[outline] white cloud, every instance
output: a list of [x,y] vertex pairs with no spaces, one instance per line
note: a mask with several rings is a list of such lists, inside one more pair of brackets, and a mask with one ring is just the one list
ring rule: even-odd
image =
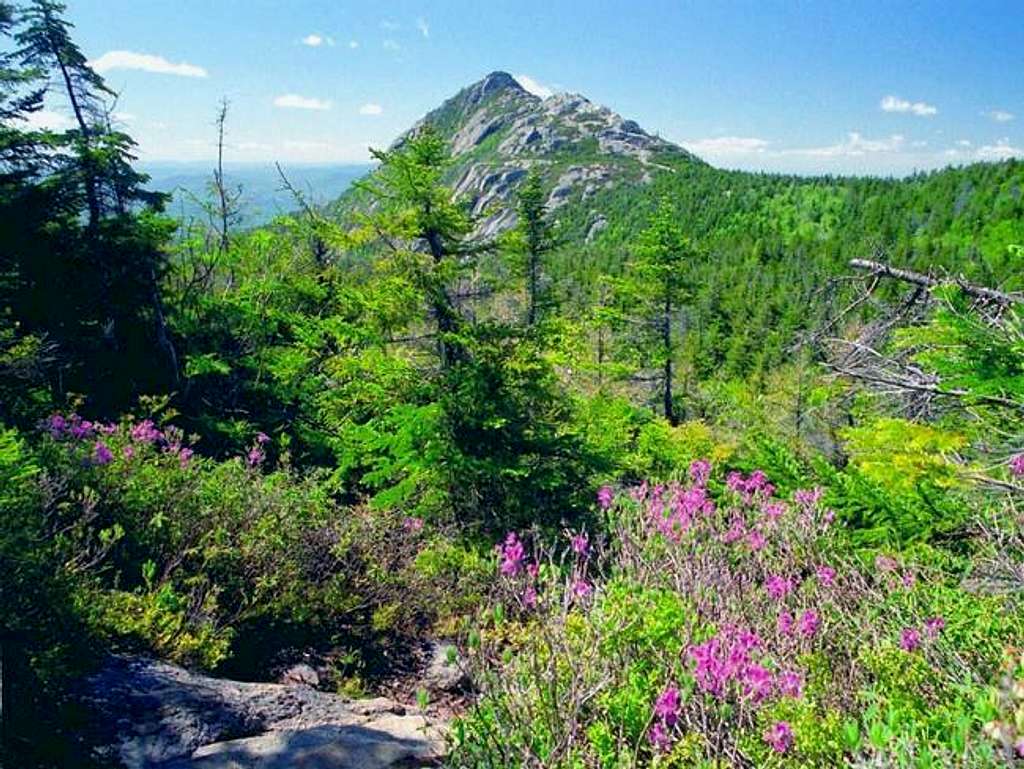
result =
[[400,25],[396,22],[390,19],[385,19],[380,22],[380,27],[387,31],[395,31],[399,29]]
[[786,154],[796,154],[814,157],[860,157],[870,154],[901,152],[905,145],[905,137],[899,134],[895,134],[887,138],[881,139],[867,139],[858,132],[849,132],[845,141],[836,144],[821,147],[801,148],[785,150]]
[[514,78],[526,91],[539,97],[545,99],[553,95],[554,91],[551,87],[543,84],[526,74],[515,74]]
[[381,115],[383,112],[381,105],[374,103],[368,103],[361,106],[358,111],[360,115],[375,116]]
[[327,100],[322,100],[317,98],[304,96],[297,94],[291,93],[276,97],[273,102],[274,106],[279,108],[294,109],[317,110],[328,110],[331,106],[331,102]]
[[173,63],[160,56],[123,50],[113,50],[105,53],[97,59],[89,62],[90,66],[100,74],[117,69],[138,70],[154,73],[189,77],[204,78],[208,76],[208,72],[202,67],[185,62]]
[[765,140],[753,137],[746,137],[724,136],[682,142],[683,147],[699,156],[714,156],[756,153],[764,153],[769,143]]
[[880,103],[880,107],[884,112],[903,113],[911,113],[918,116],[925,117],[930,117],[938,114],[938,109],[934,106],[921,101],[913,102],[892,95],[888,95],[883,98]]
[[391,51],[396,51],[400,50],[400,46],[395,40],[391,39],[385,39],[383,42],[383,49]]
[[117,111],[113,113],[111,116],[115,122],[126,123],[132,123],[137,120],[137,116],[133,113]]
[[419,17],[416,22],[416,26],[424,38],[429,38],[430,34],[430,29],[428,23],[423,17]]
[[49,130],[59,132],[68,130],[74,126],[72,119],[63,113],[48,109],[42,109],[29,113],[25,121],[26,127],[31,130]]
[[333,38],[329,36],[312,33],[301,39],[301,42],[305,45],[311,47],[319,47],[325,44],[332,47],[335,43]]
[[995,122],[1005,123],[1014,120],[1015,116],[1014,114],[1004,110],[995,109],[982,114],[984,114]]
[[359,42],[355,40],[350,40],[347,46],[351,49],[355,49],[359,48]]
[[999,139],[995,144],[984,145],[977,148],[974,153],[977,159],[988,161],[995,161],[1024,157],[1024,148],[1015,147],[1011,145],[1008,138]]
[[956,142],[958,146],[967,148],[972,146],[972,142],[966,139],[962,139]]

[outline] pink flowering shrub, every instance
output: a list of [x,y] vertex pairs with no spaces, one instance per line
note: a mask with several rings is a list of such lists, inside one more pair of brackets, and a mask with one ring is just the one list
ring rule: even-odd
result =
[[999,598],[966,595],[933,568],[887,552],[872,558],[854,549],[828,506],[825,490],[813,487],[782,496],[766,474],[730,472],[721,478],[702,460],[689,468],[685,482],[644,483],[610,496],[609,486],[601,489],[595,502],[607,524],[602,535],[565,532],[554,545],[536,533],[512,532],[498,549],[492,609],[469,636],[467,659],[482,692],[478,705],[457,725],[453,765],[547,767],[660,765],[696,766],[834,766],[844,764],[899,765],[926,748],[942,765],[975,766],[999,760],[980,728],[988,691],[979,682],[991,680],[1004,648],[1024,627],[1021,614]]
[[302,642],[312,643],[344,631],[363,648],[390,642],[419,627],[441,610],[449,594],[470,594],[474,583],[450,564],[429,564],[429,580],[417,569],[417,561],[436,537],[419,519],[399,513],[339,508],[317,476],[300,477],[271,462],[273,439],[262,433],[254,435],[245,454],[220,462],[200,455],[193,440],[171,425],[130,418],[116,424],[91,422],[76,415],[54,414],[41,425],[40,459],[48,472],[39,475],[45,515],[63,562],[86,592],[80,600],[96,633],[117,647],[138,648],[187,663],[213,667],[227,660],[242,645],[254,665],[290,640],[276,626],[301,627]]

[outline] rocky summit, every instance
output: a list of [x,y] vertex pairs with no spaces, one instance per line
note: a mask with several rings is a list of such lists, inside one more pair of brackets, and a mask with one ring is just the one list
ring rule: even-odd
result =
[[[598,193],[621,184],[648,184],[657,171],[671,171],[681,163],[703,163],[681,147],[645,131],[636,123],[576,93],[557,93],[544,99],[526,90],[511,74],[498,71],[469,86],[426,115],[392,145],[400,146],[427,123],[449,140],[453,161],[448,180],[457,194],[467,201],[480,222],[479,235],[492,236],[516,224],[513,194],[530,169],[539,171],[548,191],[548,208],[554,210],[572,203],[587,203]],[[599,211],[591,219],[600,221]]]

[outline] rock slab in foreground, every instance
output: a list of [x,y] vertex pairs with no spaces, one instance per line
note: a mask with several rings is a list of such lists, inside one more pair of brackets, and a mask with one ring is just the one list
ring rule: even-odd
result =
[[101,758],[118,762],[129,769],[275,769],[287,767],[326,769],[393,769],[436,765],[444,753],[443,731],[420,714],[407,714],[404,707],[386,698],[354,701],[303,686],[239,682],[196,674],[172,665],[138,657],[115,657],[99,672],[85,681],[78,699],[92,711],[88,733],[83,735]]

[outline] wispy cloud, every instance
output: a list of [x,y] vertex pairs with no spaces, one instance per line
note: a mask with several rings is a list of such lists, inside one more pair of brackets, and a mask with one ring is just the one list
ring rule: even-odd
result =
[[554,90],[550,87],[525,74],[515,74],[514,78],[524,89],[530,93],[545,99],[553,95]]
[[392,32],[398,30],[401,26],[393,20],[389,19],[385,19],[380,22],[380,26],[383,30]]
[[373,116],[377,116],[383,114],[383,109],[381,105],[374,103],[366,103],[360,107],[358,111],[360,115]]
[[273,102],[275,107],[289,109],[320,110],[328,110],[331,106],[331,101],[290,93],[276,97]]
[[938,109],[934,106],[925,102],[921,101],[912,102],[893,95],[888,95],[883,98],[880,103],[880,107],[884,112],[899,113],[908,113],[923,117],[932,117],[938,113]]
[[319,47],[323,45],[334,46],[335,42],[332,37],[315,33],[312,33],[301,39],[302,44],[311,47]]
[[711,157],[727,155],[736,155],[760,153],[764,153],[768,147],[769,142],[763,139],[752,137],[723,136],[682,142],[683,146],[688,150],[700,156],[707,156]]
[[359,48],[359,42],[353,39],[349,41],[348,46],[351,49],[355,49]]
[[393,39],[388,38],[383,41],[383,49],[391,51],[398,51],[401,47],[398,42]]
[[416,20],[416,26],[424,38],[430,38],[430,28],[425,18],[421,17]]
[[1012,121],[1016,116],[1012,113],[1004,110],[996,109],[983,113],[983,114],[996,122],[1003,123]]
[[849,132],[845,141],[831,145],[815,147],[790,149],[783,151],[790,154],[800,154],[815,157],[860,157],[870,154],[901,152],[905,146],[905,137],[898,133],[882,139],[868,139],[858,132]]
[[988,160],[993,161],[1024,157],[1024,148],[1016,147],[1010,144],[1009,138],[1003,138],[992,144],[979,146],[975,152],[976,157],[980,160]]
[[173,63],[161,56],[124,50],[113,50],[105,53],[97,59],[89,62],[90,66],[97,72],[102,74],[109,71],[121,69],[132,70],[139,70],[153,73],[174,75],[187,77],[204,78],[208,76],[207,70],[202,67],[185,62]]

